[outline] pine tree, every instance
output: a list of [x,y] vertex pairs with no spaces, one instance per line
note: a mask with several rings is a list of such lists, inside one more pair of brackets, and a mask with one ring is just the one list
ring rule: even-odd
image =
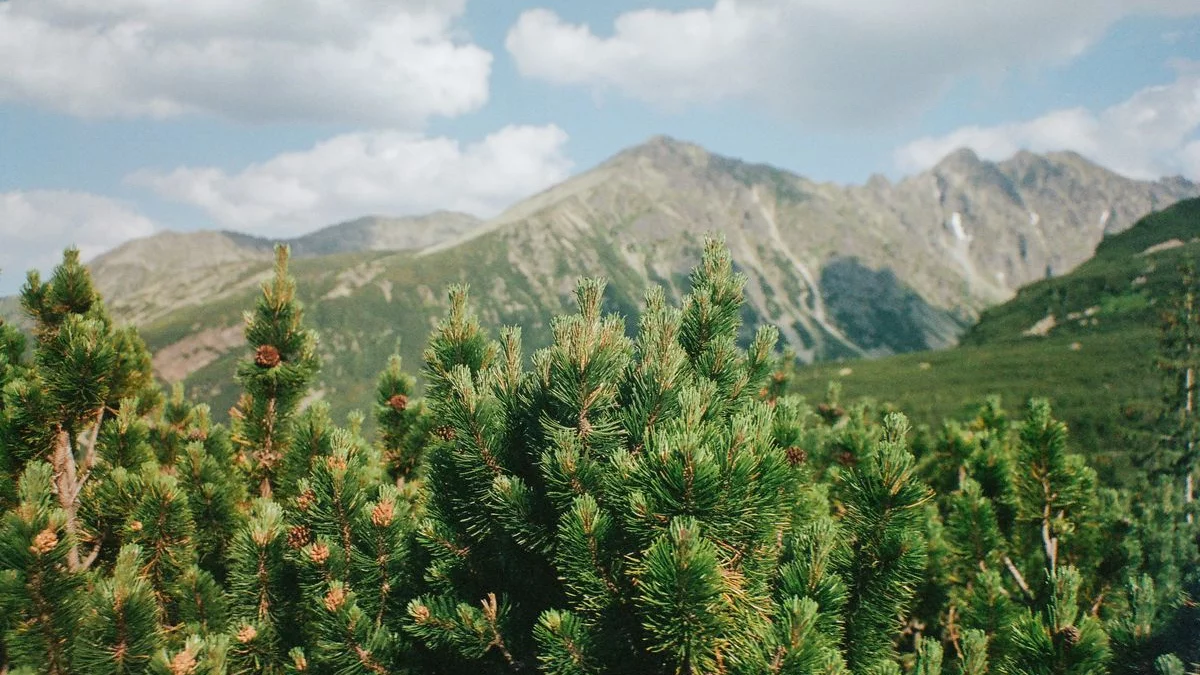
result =
[[[1098,488],[1094,473],[1079,455],[1068,451],[1066,427],[1052,417],[1047,401],[1031,400],[1022,424],[1011,425],[997,399],[991,399],[970,426],[946,425],[932,452],[940,458],[925,466],[957,478],[958,488],[939,499],[945,522],[944,536],[948,552],[947,572],[940,583],[949,586],[947,610],[933,618],[958,657],[960,669],[980,668],[966,660],[985,661],[1007,672],[1044,672],[1030,669],[1040,662],[1050,672],[1086,672],[1108,658],[1107,635],[1095,615],[1114,594],[1112,586],[1130,564],[1124,551],[1111,545],[1124,521],[1120,503]],[[986,653],[979,654],[979,639],[973,637],[972,656],[966,651],[966,635],[978,631],[984,638]],[[1085,646],[1077,651],[1070,637],[1086,627]],[[1086,578],[1076,570],[1089,570]]]
[[[796,403],[779,398],[773,407],[758,398],[771,374],[775,331],[762,329],[745,351],[737,346],[744,278],[734,273],[727,249],[710,240],[681,310],[668,307],[661,289],[648,292],[636,340],[627,339],[621,318],[602,313],[604,283],[585,279],[576,290],[578,313],[554,319],[552,345],[532,355],[532,371],[524,371],[519,331],[507,330],[497,344],[490,341],[467,308],[465,289],[452,289],[450,311],[426,350],[427,393],[439,440],[428,452],[428,516],[417,532],[428,561],[424,574],[429,590],[409,604],[409,632],[465,671],[540,670],[556,673],[641,672],[842,672],[845,658],[874,664],[887,661],[920,564],[919,534],[908,514],[927,497],[912,473],[899,418],[847,481],[853,516],[836,525],[820,495],[805,488],[810,474],[804,449],[790,444],[803,434],[787,416]],[[876,589],[886,595],[875,605],[867,599]],[[884,497],[894,489],[902,495],[891,503]]]
[[238,365],[237,379],[245,391],[233,414],[233,439],[239,465],[243,467],[260,496],[269,497],[274,489],[291,487],[275,483],[275,478],[289,445],[297,410],[320,366],[315,333],[302,327],[302,307],[295,297],[295,281],[288,273],[289,248],[280,244],[276,249],[275,273],[272,281],[266,284],[253,312],[246,313],[246,337],[253,353]]
[[844,522],[851,541],[847,572],[851,589],[845,641],[850,667],[856,671],[878,667],[894,658],[893,643],[926,565],[926,543],[921,535],[922,505],[933,496],[926,486],[915,479],[914,459],[904,444],[910,426],[901,414],[892,413],[885,419],[882,439],[849,476],[843,488],[847,510]]
[[963,633],[961,643],[961,657],[958,664],[957,675],[985,675],[988,671],[988,661],[987,634],[980,630],[968,630]]
[[37,272],[31,272],[20,296],[23,307],[34,321],[35,344],[31,366],[4,386],[3,438],[16,450],[10,454],[10,470],[19,472],[23,463],[34,459],[48,460],[54,467],[54,492],[67,519],[66,524],[73,536],[68,558],[73,569],[86,568],[94,559],[95,551],[81,555],[75,538],[80,494],[96,462],[98,436],[105,420],[119,410],[123,401],[135,400],[154,401],[156,393],[150,373],[148,352],[132,328],[116,328],[108,315],[76,250],[69,248],[48,282],[43,283]]
[[[1200,279],[1192,262],[1188,261],[1180,267],[1180,289],[1168,299],[1166,308],[1162,313],[1158,365],[1168,383],[1164,403],[1168,413],[1164,424],[1166,440],[1157,451],[1160,468],[1175,476],[1181,476],[1186,504],[1190,507],[1194,498],[1194,478],[1200,456],[1197,442],[1200,426],[1196,416],[1197,378],[1197,367],[1200,363],[1200,351],[1195,347],[1200,339]],[[1186,516],[1190,523],[1195,517],[1190,511]]]
[[376,391],[375,418],[379,431],[379,444],[392,479],[413,479],[420,465],[424,449],[431,437],[432,430],[430,418],[425,412],[424,401],[413,398],[416,387],[415,378],[405,372],[399,355],[393,355],[379,378]]
[[[32,272],[22,294],[23,305],[33,322],[33,360],[23,363],[15,348],[5,355],[6,373],[0,427],[10,470],[22,470],[19,493],[0,530],[0,606],[7,610],[4,639],[6,666],[50,673],[150,672],[162,651],[179,648],[188,635],[223,631],[224,594],[209,570],[200,568],[196,549],[195,514],[214,520],[206,524],[210,538],[217,539],[234,519],[230,508],[209,509],[205,496],[229,494],[228,452],[221,453],[205,410],[184,403],[181,394],[168,404],[154,384],[147,351],[133,329],[114,326],[75,251],[69,250],[47,284]],[[205,455],[209,447],[225,461]],[[185,457],[200,464],[187,468]]]
[[231,639],[229,649],[230,672],[234,674],[262,673],[267,675],[286,672],[286,620],[293,610],[283,592],[287,585],[288,570],[284,562],[286,532],[282,508],[269,498],[259,498],[254,501],[248,521],[234,533],[229,546],[229,566],[228,589],[233,610],[230,625]]
[[916,431],[884,404],[844,402],[836,385],[816,407],[788,393],[795,355],[775,355],[771,328],[739,343],[743,284],[725,247],[709,240],[681,308],[669,306],[663,289],[650,289],[632,337],[622,317],[604,313],[605,283],[586,279],[577,286],[575,313],[553,318],[551,343],[526,360],[519,329],[507,328],[493,341],[469,309],[465,287],[450,288],[450,309],[425,350],[425,400],[395,356],[376,382],[376,438],[365,438],[359,412],[338,423],[324,401],[303,406],[317,370],[316,335],[304,327],[284,247],[277,250],[276,273],[246,324],[254,356],[237,367],[245,391],[229,431],[177,387],[165,398],[154,384],[147,354],[134,330],[116,327],[71,250],[46,284],[33,273],[22,295],[34,340],[0,323],[0,455],[6,483],[0,493],[0,668],[16,673],[459,673],[463,672],[804,674],[1181,673],[1200,658],[1200,530],[1188,518],[1188,492],[1175,468],[1128,491],[1102,486],[1044,400],[1034,400],[1015,421],[991,398],[972,421]]
[[1081,576],[1075,567],[1066,566],[1055,568],[1047,573],[1051,582],[1051,592],[1049,600],[1041,611],[1028,610],[1013,628],[1013,650],[1006,669],[1013,673],[1081,675],[1105,671],[1110,656],[1108,638],[1099,620],[1085,611],[1080,605],[1079,591]]
[[14,505],[16,500],[15,487],[23,458],[18,450],[17,438],[12,434],[13,430],[5,421],[11,416],[6,411],[6,393],[9,383],[23,379],[29,367],[25,360],[26,338],[17,327],[8,324],[0,317],[0,509],[7,509]]

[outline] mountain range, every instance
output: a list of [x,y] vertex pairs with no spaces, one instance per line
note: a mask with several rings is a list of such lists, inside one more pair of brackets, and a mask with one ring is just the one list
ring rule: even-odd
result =
[[[448,211],[415,218],[363,218],[288,241],[296,257],[293,268],[311,325],[320,331],[325,364],[318,392],[342,410],[366,405],[376,373],[397,347],[414,369],[428,333],[444,310],[447,284],[469,283],[472,300],[485,325],[522,324],[527,342],[540,346],[549,339],[548,317],[569,308],[574,284],[581,275],[607,277],[609,307],[628,316],[630,330],[646,285],[661,284],[676,301],[687,292],[689,269],[698,261],[704,233],[722,234],[747,282],[746,331],[765,321],[776,325],[804,362],[899,353],[952,346],[983,310],[1010,298],[1025,284],[1069,272],[1090,257],[1104,236],[1128,229],[1139,217],[1200,193],[1200,186],[1178,177],[1145,182],[1118,175],[1074,153],[1019,153],[1001,162],[985,161],[969,150],[957,150],[929,170],[894,182],[877,175],[861,185],[822,184],[773,167],[715,155],[696,145],[658,136],[486,220]],[[155,353],[155,367],[164,381],[186,380],[200,396],[222,405],[233,402],[232,369],[242,343],[241,314],[271,270],[271,240],[228,232],[164,233],[128,243],[89,262],[97,284],[116,316],[137,323]]]

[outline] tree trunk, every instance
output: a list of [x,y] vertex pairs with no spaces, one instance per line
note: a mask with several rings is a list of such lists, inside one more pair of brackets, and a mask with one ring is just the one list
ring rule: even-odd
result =
[[[72,434],[69,430],[60,427],[56,436],[52,462],[54,473],[54,484],[60,505],[67,517],[65,528],[74,541],[76,529],[76,491],[77,487],[76,472],[76,463],[72,443]],[[68,555],[68,565],[73,570],[78,568],[80,563],[77,543],[73,543]]]

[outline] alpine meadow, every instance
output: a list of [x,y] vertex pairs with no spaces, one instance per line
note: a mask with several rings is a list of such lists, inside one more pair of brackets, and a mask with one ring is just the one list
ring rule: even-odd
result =
[[0,0],[0,675],[1200,675],[1200,0],[589,0]]

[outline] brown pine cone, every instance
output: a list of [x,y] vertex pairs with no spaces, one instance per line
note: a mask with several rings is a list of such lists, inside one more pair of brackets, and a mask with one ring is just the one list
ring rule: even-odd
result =
[[281,355],[278,349],[271,345],[260,345],[255,352],[255,363],[260,367],[269,369],[278,366],[281,361]]
[[408,397],[403,394],[395,394],[388,399],[388,406],[397,412],[402,412],[406,410],[408,405]]
[[302,525],[298,525],[291,528],[288,533],[286,540],[287,545],[293,549],[298,549],[302,548],[311,542],[312,537],[311,530],[306,526]]
[[1065,646],[1069,649],[1073,647],[1078,643],[1081,636],[1080,630],[1075,625],[1069,625],[1060,629],[1059,634],[1062,638]]
[[794,467],[807,461],[808,456],[806,450],[795,446],[787,448],[786,455],[788,462]]

